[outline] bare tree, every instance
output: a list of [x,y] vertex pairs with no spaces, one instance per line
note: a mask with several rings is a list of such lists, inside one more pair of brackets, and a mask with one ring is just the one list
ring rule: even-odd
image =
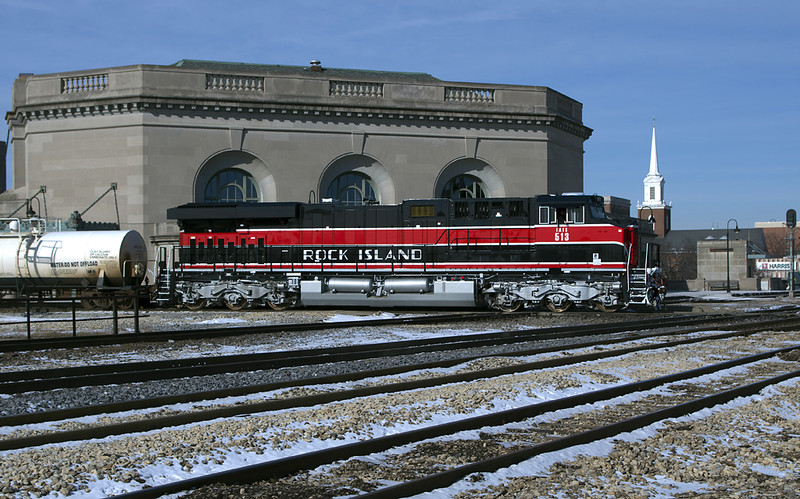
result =
[[662,253],[662,268],[665,273],[667,279],[674,281],[697,279],[697,254],[693,252],[671,252],[669,253]]
[[[789,256],[790,250],[789,244],[790,230],[788,227],[772,227],[763,229],[764,237],[765,238],[767,258],[781,258]],[[794,237],[795,239],[794,243],[795,253],[800,252],[800,231],[794,230]]]

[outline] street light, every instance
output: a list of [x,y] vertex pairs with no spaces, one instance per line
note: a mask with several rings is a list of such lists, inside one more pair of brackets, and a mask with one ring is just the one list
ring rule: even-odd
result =
[[648,222],[652,223],[652,229],[654,233],[655,231],[655,223],[656,221],[652,207],[648,206],[641,206],[642,209],[646,208],[650,210],[650,215],[647,220]]
[[726,288],[729,295],[731,291],[730,288],[730,257],[729,234],[729,225],[730,221],[735,221],[735,233],[739,232],[738,222],[735,218],[730,218],[726,224],[726,258],[727,280],[727,284]]

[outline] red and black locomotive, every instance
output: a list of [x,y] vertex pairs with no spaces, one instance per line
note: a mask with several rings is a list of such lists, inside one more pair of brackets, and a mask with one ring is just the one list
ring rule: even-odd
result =
[[604,212],[603,197],[583,195],[545,195],[530,198],[438,199],[407,200],[397,205],[362,205],[286,202],[222,204],[187,204],[167,210],[168,218],[177,220],[181,230],[177,254],[162,251],[158,283],[160,302],[170,301],[191,308],[223,304],[234,310],[263,304],[278,310],[293,306],[412,306],[465,307],[487,306],[508,311],[545,305],[554,311],[564,311],[576,304],[611,312],[627,305],[661,306],[663,295],[658,289],[657,245],[641,243],[637,220],[614,221]]

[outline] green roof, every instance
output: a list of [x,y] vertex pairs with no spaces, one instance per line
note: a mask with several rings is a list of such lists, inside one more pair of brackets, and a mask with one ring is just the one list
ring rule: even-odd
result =
[[193,60],[183,59],[173,64],[173,66],[185,68],[219,72],[227,72],[244,71],[254,73],[261,73],[273,75],[322,76],[342,79],[354,78],[374,80],[393,81],[402,80],[438,82],[442,81],[426,73],[347,69],[326,67],[321,65],[322,71],[311,70],[309,66],[274,65],[264,64]]

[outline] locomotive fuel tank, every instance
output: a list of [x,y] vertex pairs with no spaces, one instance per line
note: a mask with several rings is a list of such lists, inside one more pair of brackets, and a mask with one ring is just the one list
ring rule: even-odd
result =
[[39,237],[18,233],[0,237],[0,281],[9,284],[20,280],[32,282],[37,285],[52,285],[123,286],[141,282],[146,272],[147,251],[144,239],[137,231],[78,231],[74,232],[50,232]]

